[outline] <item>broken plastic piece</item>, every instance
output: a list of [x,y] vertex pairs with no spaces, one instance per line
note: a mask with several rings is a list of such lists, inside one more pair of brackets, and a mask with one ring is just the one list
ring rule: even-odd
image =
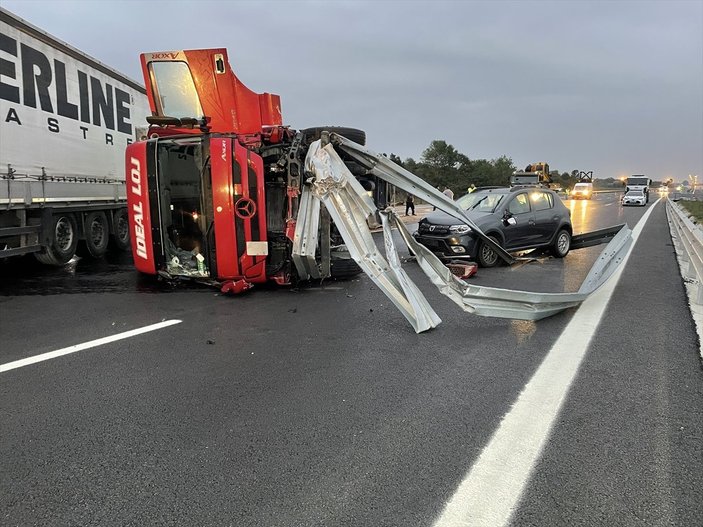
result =
[[476,274],[478,267],[476,263],[470,262],[450,262],[444,265],[451,271],[453,275],[462,280],[466,279]]
[[245,292],[254,287],[255,286],[251,283],[244,280],[240,280],[236,281],[228,281],[223,283],[221,287],[221,292],[223,293],[240,294]]

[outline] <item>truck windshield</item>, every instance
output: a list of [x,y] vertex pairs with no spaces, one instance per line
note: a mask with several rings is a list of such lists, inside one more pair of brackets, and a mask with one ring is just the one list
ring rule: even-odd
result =
[[627,185],[647,185],[648,183],[647,179],[645,178],[628,178],[627,181]]
[[201,118],[203,113],[191,73],[187,63],[175,61],[169,62],[153,62],[148,65],[151,71],[152,86],[156,95],[157,104],[160,115],[180,118],[184,117]]

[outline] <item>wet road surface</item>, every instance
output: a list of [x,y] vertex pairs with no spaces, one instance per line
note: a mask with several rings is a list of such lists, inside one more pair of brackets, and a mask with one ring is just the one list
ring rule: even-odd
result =
[[[0,287],[0,364],[165,320],[182,320],[172,327],[0,374],[0,489],[0,516],[3,524],[197,525],[280,526],[432,525],[574,314],[574,309],[536,323],[465,315],[435,290],[412,263],[405,267],[444,321],[437,329],[419,336],[367,277],[294,290],[275,288],[232,298],[205,287],[171,288],[133,272],[129,255],[118,255],[99,263],[80,261],[61,269],[45,270],[25,261],[4,265]],[[644,229],[523,496],[514,512],[512,525],[693,525],[703,523],[700,504],[703,500],[703,382],[696,340],[668,234],[663,206],[658,205]],[[481,270],[474,280],[491,285],[549,290],[576,289],[600,251],[599,247],[575,251],[562,260],[546,258],[516,267]],[[575,226],[582,207],[589,207],[583,221],[599,228],[622,218],[632,227],[646,209],[625,209],[601,199],[573,204]]]

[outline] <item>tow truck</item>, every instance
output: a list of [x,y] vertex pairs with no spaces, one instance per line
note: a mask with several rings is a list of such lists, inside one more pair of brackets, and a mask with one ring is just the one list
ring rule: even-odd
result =
[[[426,275],[446,295],[466,311],[480,315],[536,320],[579,304],[611,275],[631,240],[629,229],[621,225],[572,239],[572,249],[610,241],[601,258],[577,293],[534,293],[468,285],[411,236],[404,225],[386,205],[387,185],[395,185],[463,222],[508,265],[518,261],[478,227],[458,205],[422,179],[365,146],[365,133],[359,129],[327,126],[298,130],[282,124],[280,96],[269,93],[256,93],[245,86],[232,71],[225,48],[144,53],[140,57],[151,113],[144,139],[126,147],[127,193],[132,250],[137,270],[169,280],[188,279],[219,287],[224,293],[241,293],[268,281],[287,286],[300,281],[352,275],[363,270],[405,316],[417,333],[437,326],[441,320],[401,266],[391,229],[395,227]],[[383,229],[385,256],[379,251],[370,229],[380,225]]]

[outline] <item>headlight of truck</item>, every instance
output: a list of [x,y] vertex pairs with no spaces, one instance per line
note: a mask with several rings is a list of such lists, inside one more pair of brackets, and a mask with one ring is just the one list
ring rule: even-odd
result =
[[450,233],[461,234],[465,234],[471,231],[470,227],[466,225],[460,224],[462,225],[454,225],[450,226],[449,231]]

